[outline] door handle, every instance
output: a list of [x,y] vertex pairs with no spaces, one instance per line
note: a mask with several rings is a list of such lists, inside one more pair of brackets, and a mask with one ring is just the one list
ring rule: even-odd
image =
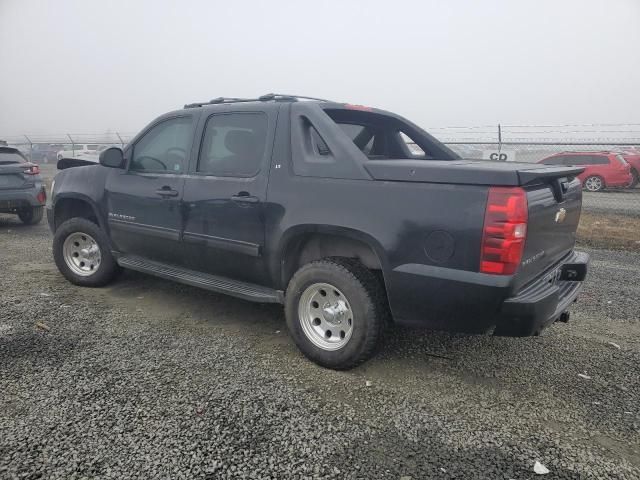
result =
[[259,198],[251,195],[247,192],[242,191],[244,192],[240,192],[237,194],[232,196],[231,199],[232,201],[240,203],[257,203],[259,202]]
[[155,193],[158,195],[165,197],[175,197],[179,195],[179,191],[175,190],[168,186],[164,186],[161,188],[156,190]]

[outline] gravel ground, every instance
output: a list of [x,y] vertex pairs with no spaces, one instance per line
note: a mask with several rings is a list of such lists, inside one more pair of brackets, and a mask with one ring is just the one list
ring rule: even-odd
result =
[[378,357],[356,370],[341,373],[322,369],[302,358],[287,335],[281,307],[258,305],[129,272],[107,289],[81,289],[66,282],[55,269],[50,254],[51,237],[44,225],[25,228],[9,216],[0,219],[0,478],[211,478],[310,478],[363,479],[482,478],[533,479],[533,463],[538,460],[551,471],[545,478],[640,478],[640,320],[638,314],[640,254],[591,250],[593,262],[588,282],[569,323],[552,326],[542,337],[511,339],[404,330],[390,332]]

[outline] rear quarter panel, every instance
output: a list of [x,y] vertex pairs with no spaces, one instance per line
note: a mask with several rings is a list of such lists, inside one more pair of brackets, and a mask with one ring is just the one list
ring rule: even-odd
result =
[[490,303],[486,308],[493,313],[498,307],[493,298],[484,298],[479,290],[473,293],[455,288],[455,283],[447,279],[447,274],[460,271],[477,272],[485,206],[488,189],[484,186],[463,186],[439,184],[358,180],[344,180],[294,176],[286,169],[272,169],[266,208],[266,248],[271,257],[270,268],[274,283],[278,284],[283,257],[287,252],[287,241],[295,231],[346,232],[366,242],[374,249],[381,263],[391,309],[396,321],[420,319],[420,324],[440,328],[461,329],[456,319],[468,318],[468,312],[463,312],[470,294],[478,297],[473,299],[475,304]]

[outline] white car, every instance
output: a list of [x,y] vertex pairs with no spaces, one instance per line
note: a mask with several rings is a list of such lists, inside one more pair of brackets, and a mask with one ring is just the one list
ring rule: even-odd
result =
[[73,158],[82,156],[91,155],[98,156],[98,151],[102,145],[98,144],[74,144],[72,149],[62,150],[57,152],[57,159],[59,160],[63,158]]

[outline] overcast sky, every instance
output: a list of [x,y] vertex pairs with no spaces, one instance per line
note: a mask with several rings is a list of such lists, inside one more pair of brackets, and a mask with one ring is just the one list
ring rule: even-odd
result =
[[109,129],[134,133],[159,114],[189,102],[206,100],[219,96],[256,96],[270,91],[310,95],[379,107],[403,114],[422,126],[585,123],[640,123],[640,0],[547,0],[315,1],[157,1],[63,1],[0,0],[0,137],[25,133],[101,133]]

